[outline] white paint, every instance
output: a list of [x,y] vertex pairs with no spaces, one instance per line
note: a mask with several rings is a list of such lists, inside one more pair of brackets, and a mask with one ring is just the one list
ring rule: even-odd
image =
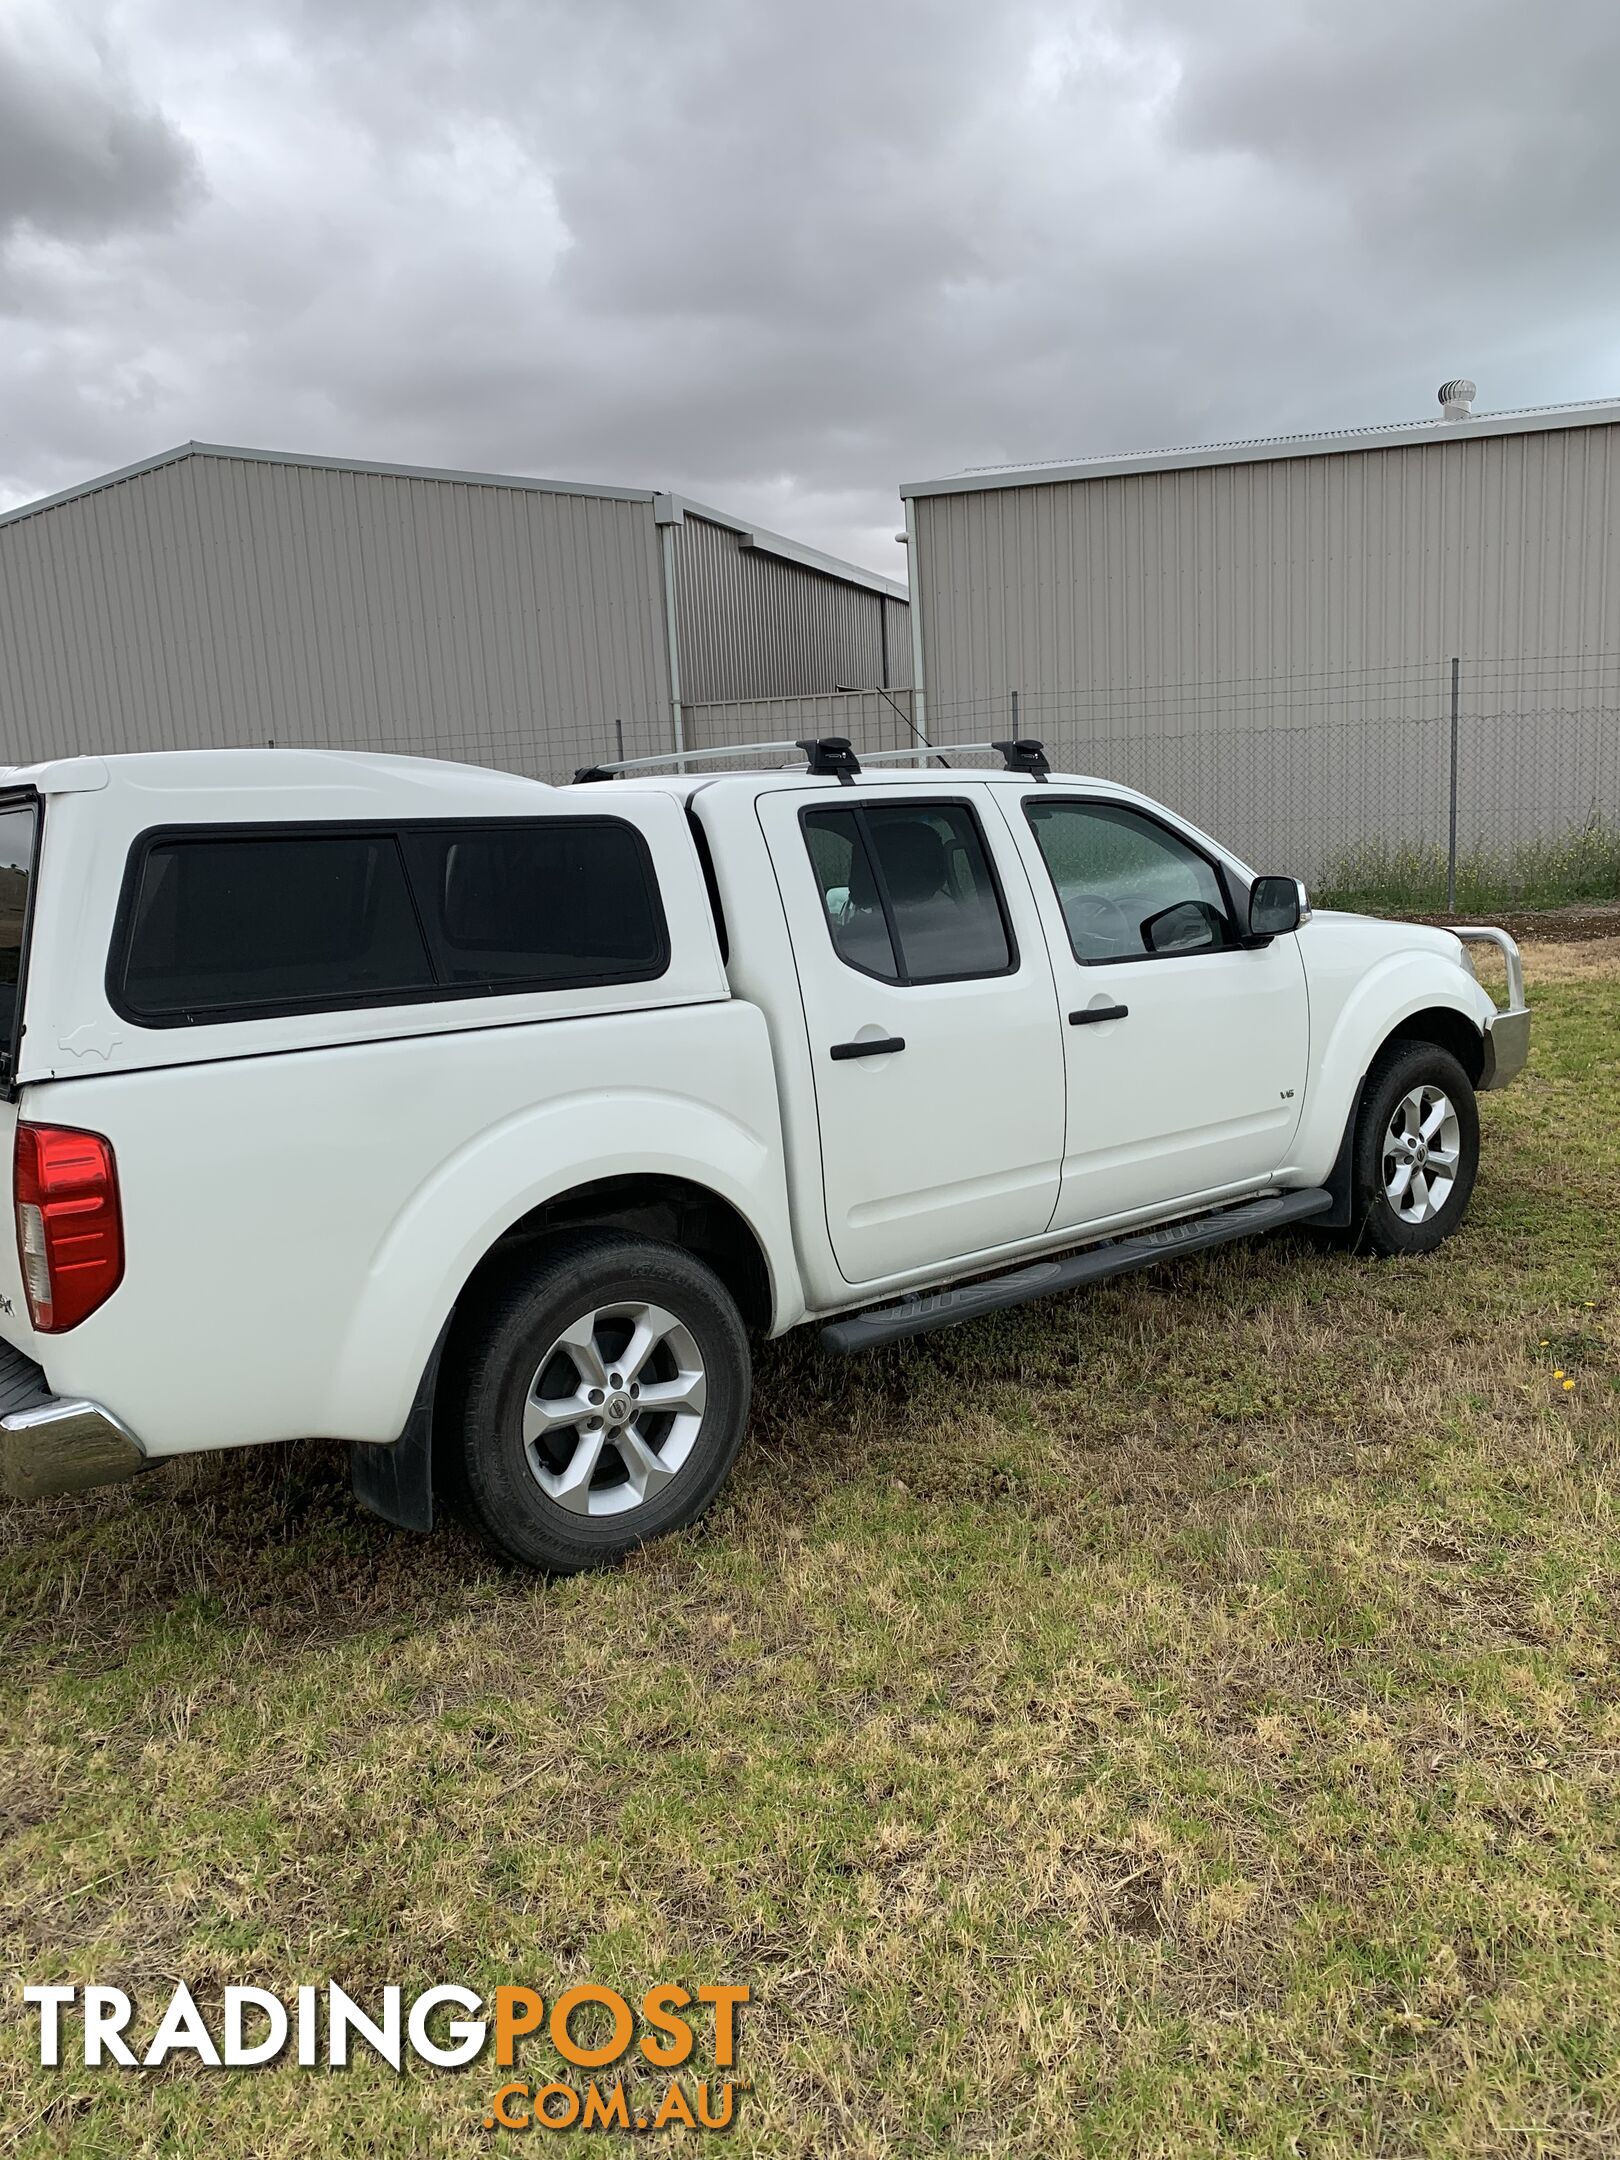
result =
[[[960,981],[899,986],[848,967],[835,952],[798,818],[801,796],[779,791],[760,805],[791,937],[813,1076],[828,1228],[843,1281],[864,1285],[917,1265],[1038,1235],[1047,1229],[1056,1200],[1064,1121],[1062,1050],[1050,962],[1026,881],[984,818],[987,790],[964,786],[951,793],[978,800],[981,826],[998,862],[1018,949],[1015,973]],[[829,1055],[832,1046],[875,1037],[903,1040],[902,1052],[838,1062]],[[845,793],[858,802],[877,790],[865,783]]]
[[[635,781],[572,790],[426,761],[244,750],[105,760],[106,785],[48,793],[21,1063],[23,1116],[103,1132],[116,1150],[128,1258],[124,1282],[100,1310],[62,1337],[36,1337],[28,1326],[14,1239],[0,1235],[0,1324],[61,1393],[103,1403],[156,1455],[306,1436],[385,1442],[399,1434],[432,1346],[479,1259],[528,1210],[597,1180],[633,1173],[680,1178],[729,1202],[753,1231],[769,1268],[773,1330],[1192,1208],[1213,1194],[1325,1179],[1369,1059],[1403,1017],[1441,1005],[1487,1027],[1494,1008],[1447,934],[1326,914],[1261,951],[1195,954],[1119,968],[1078,968],[1019,804],[1027,777],[973,772],[871,772],[850,791],[799,772]],[[117,1019],[106,998],[106,957],[130,842],[153,824],[603,814],[633,822],[653,852],[670,934],[670,968],[654,982],[153,1031]],[[847,968],[834,953],[797,820],[801,806],[896,795],[969,800],[996,865],[1019,952],[1015,973],[952,984],[896,987]],[[731,945],[724,965],[687,814],[705,827]],[[874,1032],[905,1037],[904,1054],[834,1064],[830,1045]],[[1128,1023],[1069,1029],[1066,1012],[1106,991],[1132,1008]],[[0,1149],[8,1174],[17,1104],[2,1104]],[[1141,799],[1099,782],[1063,782],[1123,802]],[[1250,872],[1223,854],[1233,888],[1246,893]],[[63,1042],[106,1050],[90,1069]]]
[[[1068,1115],[1061,1193],[1051,1226],[1060,1231],[1197,1196],[1256,1189],[1269,1181],[1297,1126],[1307,1078],[1309,1029],[1306,981],[1296,938],[1283,937],[1258,950],[1203,952],[1084,966],[1074,956],[1051,880],[1012,789],[1002,789],[1007,824],[1026,862],[1053,960],[1066,1054]],[[1070,1026],[1066,1015],[1092,1005],[1125,1005],[1128,1017],[1095,1025]]]

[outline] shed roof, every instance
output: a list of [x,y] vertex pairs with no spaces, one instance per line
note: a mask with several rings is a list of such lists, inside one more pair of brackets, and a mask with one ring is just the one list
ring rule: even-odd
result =
[[245,446],[190,441],[0,513],[0,529],[194,456],[497,488],[655,505],[659,522],[678,523],[689,513],[737,531],[744,546],[772,554],[842,582],[854,584],[903,601],[910,598],[906,587],[861,566],[826,554],[713,507],[663,491],[504,474],[270,450]]
[[1482,437],[1620,424],[1620,400],[1592,400],[1579,403],[1483,413],[1456,420],[1443,417],[1297,435],[1255,438],[1171,449],[1117,453],[1075,461],[1039,462],[969,469],[947,478],[901,484],[901,497],[919,497],[1056,484],[1101,478],[1411,446],[1443,445]]

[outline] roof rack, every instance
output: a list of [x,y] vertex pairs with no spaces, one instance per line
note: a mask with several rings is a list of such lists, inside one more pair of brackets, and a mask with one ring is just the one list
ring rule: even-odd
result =
[[779,740],[775,741],[725,745],[716,748],[671,752],[613,761],[577,769],[573,777],[575,785],[609,780],[626,773],[674,764],[682,770],[691,763],[774,752],[791,752],[803,749],[802,743]]
[[1000,754],[1006,771],[1024,773],[1044,781],[1050,769],[1041,741],[1033,738],[939,744],[923,741],[898,749],[856,754],[846,737],[731,744],[699,750],[672,752],[608,762],[575,770],[574,784],[587,784],[611,780],[621,775],[673,765],[683,773],[689,764],[764,754],[801,752],[812,775],[836,777],[846,785],[867,766],[952,754]]

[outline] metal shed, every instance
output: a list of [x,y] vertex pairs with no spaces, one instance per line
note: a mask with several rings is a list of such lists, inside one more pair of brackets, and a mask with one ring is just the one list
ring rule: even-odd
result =
[[935,740],[997,732],[1017,702],[1019,731],[1049,738],[1066,763],[1143,785],[1267,863],[1317,874],[1365,847],[1427,850],[1447,843],[1453,795],[1464,852],[1560,838],[1620,811],[1620,402],[1475,415],[1472,384],[1455,383],[1434,421],[959,474],[904,486],[925,731]]
[[0,763],[79,752],[279,742],[467,758],[553,779],[606,757],[679,751],[725,723],[757,736],[751,703],[905,684],[911,653],[904,587],[671,493],[190,444],[0,516]]

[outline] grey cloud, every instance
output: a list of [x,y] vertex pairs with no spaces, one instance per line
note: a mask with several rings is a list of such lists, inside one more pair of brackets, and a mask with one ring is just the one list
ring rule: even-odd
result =
[[27,336],[0,350],[0,488],[21,496],[187,436],[678,487],[901,574],[896,482],[963,465],[1412,416],[1446,374],[1472,373],[1493,405],[1620,391],[1615,104],[1620,58],[1608,0],[1544,10],[1464,0],[1427,19],[1390,4],[1103,0],[898,0],[788,8],[736,0],[417,0],[128,0],[126,111],[163,114],[197,143],[211,192],[191,197],[182,220],[85,257],[70,248],[12,280]]
[[196,163],[182,135],[160,111],[134,94],[104,45],[74,37],[19,9],[0,19],[0,236],[24,227],[39,236],[80,242],[174,218],[197,181]]

